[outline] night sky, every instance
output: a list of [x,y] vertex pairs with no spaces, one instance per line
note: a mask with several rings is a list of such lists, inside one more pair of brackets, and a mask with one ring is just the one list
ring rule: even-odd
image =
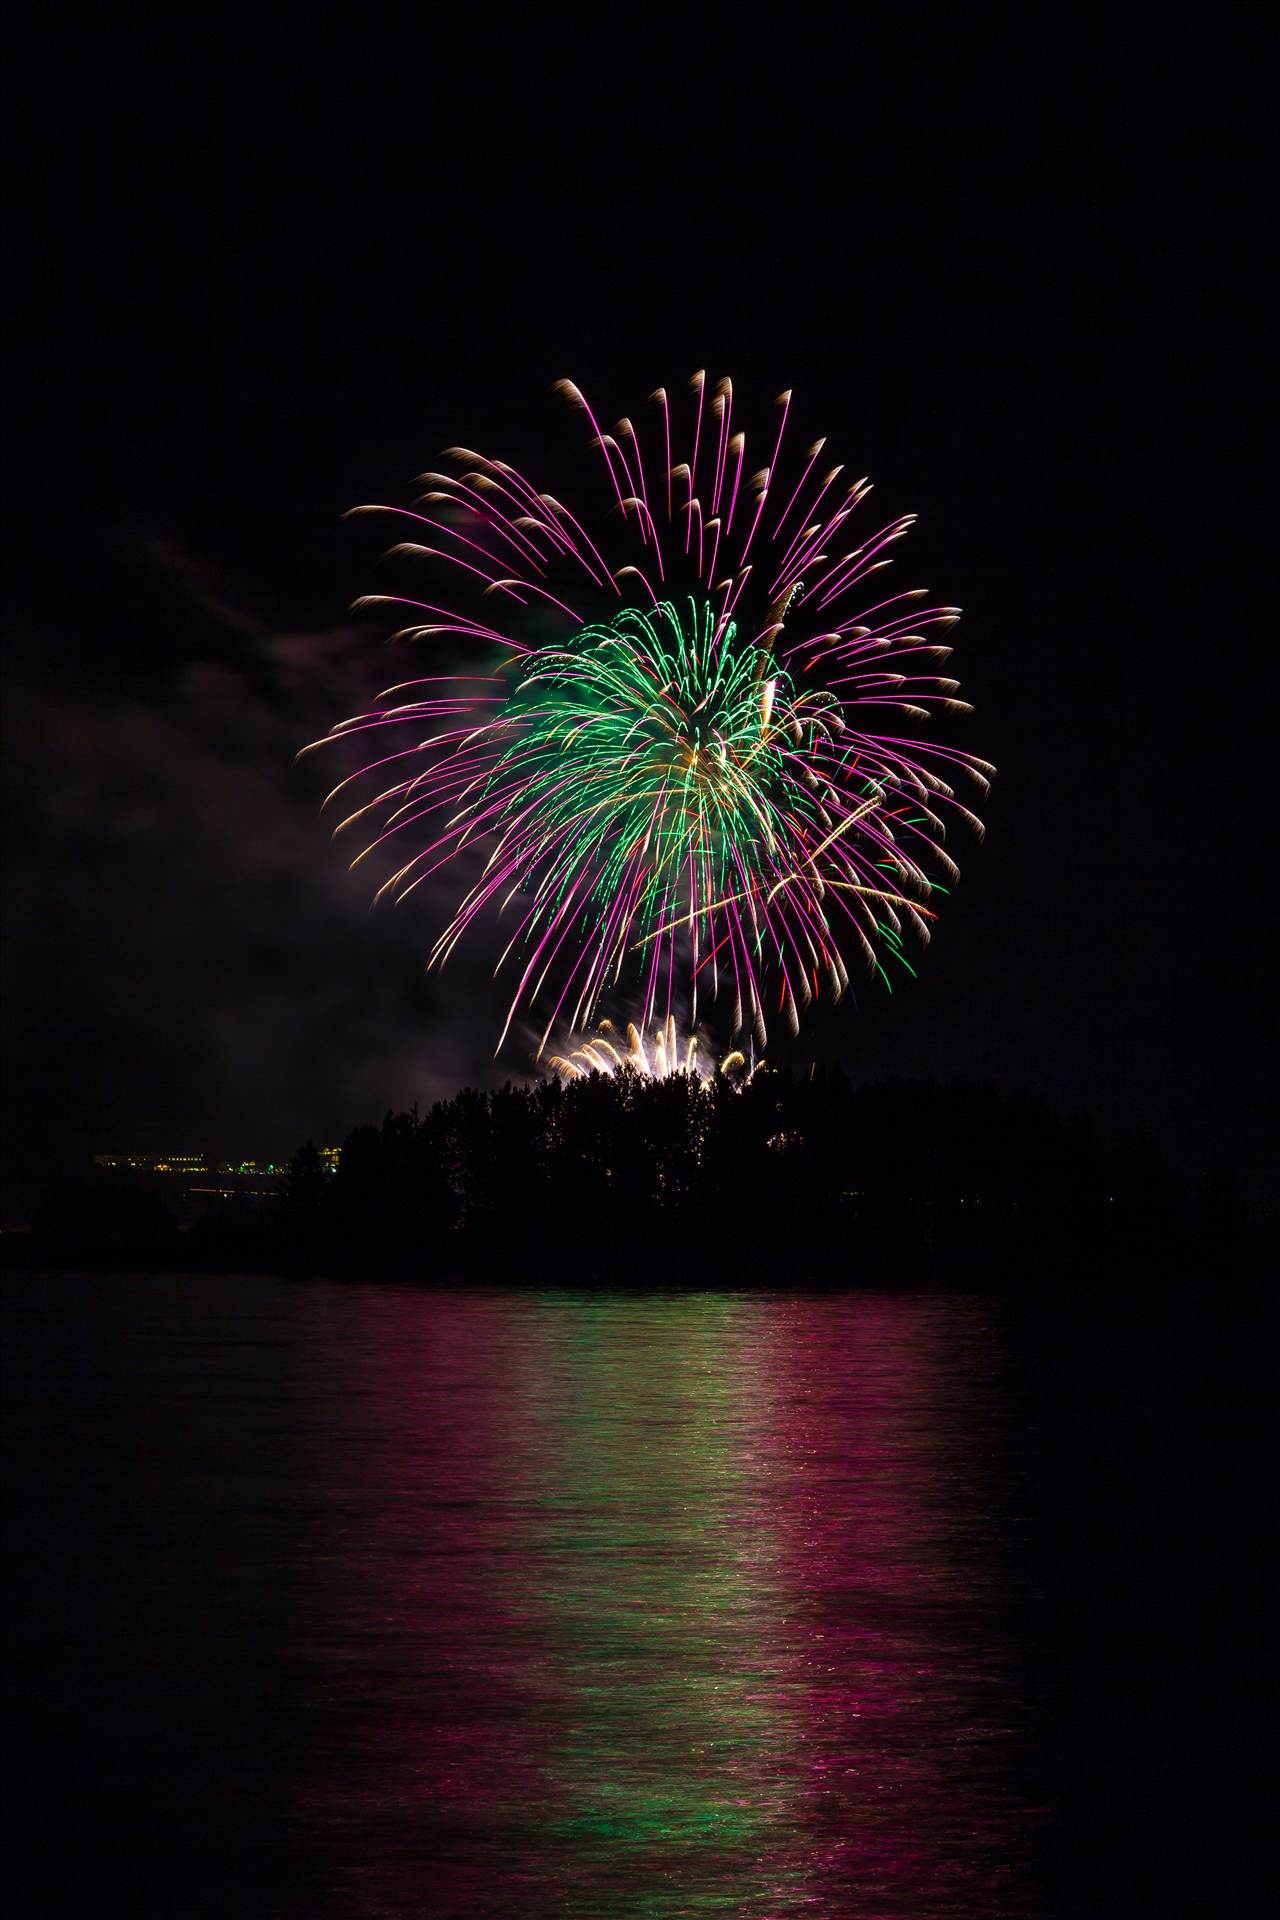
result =
[[702,367],[727,374],[763,432],[776,392],[792,386],[802,433],[874,480],[883,513],[919,513],[894,573],[964,607],[954,665],[978,711],[948,736],[999,764],[984,846],[960,848],[963,882],[914,984],[808,1021],[794,1059],[837,1058],[857,1074],[965,1075],[1032,1087],[1108,1129],[1148,1137],[1190,1175],[1228,1157],[1262,1190],[1270,1103],[1263,1062],[1275,928],[1259,780],[1275,757],[1260,548],[1270,463],[1261,428],[1263,202],[1260,11],[1219,7],[1206,34],[1143,11],[1072,28],[1071,16],[914,11],[873,33],[821,12],[697,21],[633,12],[578,38],[566,25],[509,39],[490,15],[469,35],[438,12],[411,32],[359,19],[344,37],[289,30],[162,39],[115,21],[101,37],[25,29],[9,66],[11,311],[7,696],[5,1128],[11,1181],[108,1149],[274,1153],[525,1065],[518,1048],[492,1064],[498,1002],[479,952],[438,978],[422,971],[439,919],[432,902],[375,913],[316,818],[326,770],[292,755],[409,665],[382,645],[388,622],[346,609],[381,583],[379,529],[340,519],[358,501],[409,502],[414,477],[457,441],[507,458],[599,502],[580,422],[550,390],[569,374],[614,418]]

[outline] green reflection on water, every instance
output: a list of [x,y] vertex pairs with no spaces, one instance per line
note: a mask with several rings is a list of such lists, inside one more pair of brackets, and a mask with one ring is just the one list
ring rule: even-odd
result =
[[762,1860],[794,1837],[795,1791],[787,1772],[798,1730],[779,1690],[781,1602],[761,1489],[760,1423],[767,1397],[751,1349],[764,1304],[727,1295],[651,1297],[548,1294],[539,1298],[530,1425],[542,1442],[534,1448],[527,1551],[536,1568],[537,1640],[554,1651],[537,1684],[557,1694],[556,1723],[569,1729],[546,1758],[552,1813],[546,1834],[579,1857],[574,1879],[609,1877],[610,1912],[654,1915],[681,1912],[788,1910],[775,1872],[771,1891],[761,1884]]

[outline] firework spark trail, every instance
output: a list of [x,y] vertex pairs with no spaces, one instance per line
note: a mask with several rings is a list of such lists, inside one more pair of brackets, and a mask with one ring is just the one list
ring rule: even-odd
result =
[[[920,720],[971,711],[939,668],[952,651],[932,636],[953,626],[959,611],[907,589],[846,615],[838,603],[884,568],[915,516],[899,516],[859,538],[857,511],[872,489],[864,476],[842,487],[843,466],[819,467],[825,440],[807,446],[794,481],[782,471],[792,395],[784,392],[769,466],[747,473],[745,433],[733,429],[733,383],[694,376],[690,457],[673,461],[674,410],[663,387],[650,397],[661,413],[656,474],[630,418],[607,431],[573,382],[558,388],[586,417],[607,479],[604,537],[506,463],[455,447],[456,473],[430,471],[414,508],[357,507],[414,521],[431,540],[399,541],[391,553],[431,558],[479,593],[483,614],[390,593],[360,600],[409,610],[396,639],[452,640],[484,649],[476,670],[401,681],[314,746],[395,728],[419,728],[418,739],[345,775],[324,804],[367,777],[391,781],[339,822],[338,833],[371,816],[381,825],[351,864],[429,819],[428,837],[377,890],[399,900],[473,845],[486,856],[431,952],[441,966],[473,921],[514,904],[519,922],[497,965],[519,953],[519,979],[498,1047],[521,1006],[550,999],[542,1046],[566,1006],[571,1033],[595,1020],[602,996],[633,970],[643,998],[636,1035],[657,1023],[665,1061],[673,1057],[675,1008],[730,989],[734,1031],[750,1023],[761,1045],[774,999],[794,1029],[824,977],[838,1000],[850,978],[842,946],[852,943],[887,982],[886,960],[904,965],[903,926],[928,941],[932,895],[955,881],[957,866],[943,845],[951,816],[982,832],[951,781],[960,772],[985,792],[993,767],[949,745],[869,731],[884,707]],[[618,1050],[599,1037],[560,1059],[611,1061]],[[491,625],[495,595],[516,613]],[[424,687],[429,697],[381,704]]]

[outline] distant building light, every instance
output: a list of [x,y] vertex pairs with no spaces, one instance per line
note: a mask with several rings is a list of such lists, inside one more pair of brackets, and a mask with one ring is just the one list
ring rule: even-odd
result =
[[[176,1178],[213,1174],[256,1182],[277,1179],[286,1170],[284,1164],[273,1159],[212,1159],[206,1154],[131,1154],[107,1152],[93,1154],[92,1161],[95,1168],[151,1174]],[[336,1172],[341,1156],[340,1148],[325,1149],[321,1157],[330,1176]],[[193,1191],[210,1192],[216,1189],[193,1189]]]

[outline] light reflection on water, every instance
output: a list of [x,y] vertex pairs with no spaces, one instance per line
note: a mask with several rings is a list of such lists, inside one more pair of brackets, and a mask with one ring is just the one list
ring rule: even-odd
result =
[[94,1894],[100,1911],[398,1920],[398,1916],[742,1916],[1014,1916],[1030,1912],[1031,1773],[1002,1528],[1011,1509],[999,1319],[984,1302],[946,1297],[444,1293],[266,1280],[44,1276],[9,1291],[18,1490],[20,1682],[59,1799],[18,1811],[19,1842]]
[[301,1694],[331,1701],[316,1727],[295,1836],[313,1863],[313,1892],[358,1913],[641,1915],[1021,1914],[1028,1819],[1013,1790],[1020,1737],[1000,1544],[999,1351],[990,1315],[979,1303],[943,1298],[459,1294],[433,1298],[351,1295],[358,1336],[329,1348],[335,1411],[321,1469],[338,1496],[317,1541],[297,1654]]

